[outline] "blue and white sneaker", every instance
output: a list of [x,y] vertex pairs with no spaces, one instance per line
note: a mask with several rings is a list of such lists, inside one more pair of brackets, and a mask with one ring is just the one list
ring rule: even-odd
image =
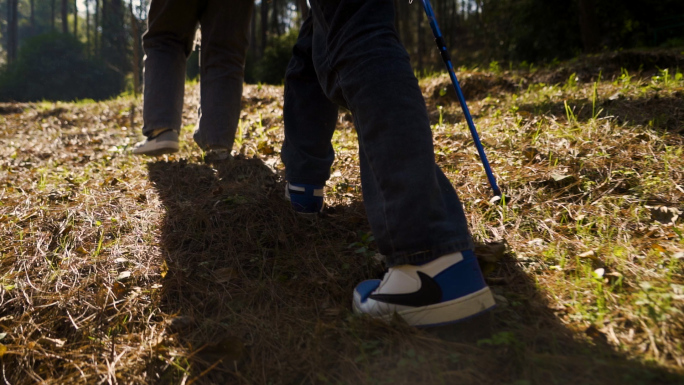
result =
[[294,210],[299,213],[310,214],[318,213],[322,211],[324,206],[324,186],[305,184],[294,184],[288,182],[285,188],[285,198],[290,201]]
[[491,292],[484,280],[475,255],[471,250],[446,255],[435,260],[419,266],[403,265],[390,268],[382,280],[366,280],[357,285],[354,291],[353,307],[355,312],[368,314],[374,317],[389,320],[395,313],[403,318],[408,324],[416,326],[435,326],[460,321],[491,309],[495,306],[495,301]]

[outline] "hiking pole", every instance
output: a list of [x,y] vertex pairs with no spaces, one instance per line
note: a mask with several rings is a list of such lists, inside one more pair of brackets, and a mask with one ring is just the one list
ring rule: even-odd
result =
[[422,0],[425,11],[431,28],[435,37],[435,41],[439,49],[442,58],[445,64],[456,92],[459,101],[465,116],[470,131],[486,173],[490,185],[495,196],[501,196],[501,191],[497,183],[492,171],[469,110],[466,103],[464,96],[454,70],[450,55],[446,47],[445,41],[440,30],[433,10],[429,0]]

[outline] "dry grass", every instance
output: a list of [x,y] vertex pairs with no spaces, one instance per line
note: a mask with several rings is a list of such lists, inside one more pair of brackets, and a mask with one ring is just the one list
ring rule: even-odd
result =
[[140,102],[127,98],[100,103],[4,105],[0,107],[0,379],[6,383],[271,383],[394,383],[572,384],[674,383],[684,381],[684,228],[681,217],[684,199],[684,80],[672,70],[662,73],[588,75],[553,85],[539,83],[550,75],[542,72],[471,72],[461,73],[487,152],[507,196],[507,206],[489,204],[486,181],[457,106],[443,90],[448,84],[445,76],[423,80],[433,121],[437,159],[461,193],[475,237],[483,246],[477,250],[499,305],[490,318],[445,329],[415,331],[398,321],[388,324],[350,314],[351,290],[360,280],[381,275],[384,267],[375,259],[361,200],[355,138],[348,115],[342,113],[334,144],[338,155],[328,190],[329,211],[315,221],[294,215],[281,197],[283,183],[278,151],[282,135],[282,88],[247,86],[237,160],[215,164],[206,164],[191,138],[198,90],[189,86],[180,154],[162,159],[136,159],[125,152],[138,137]]

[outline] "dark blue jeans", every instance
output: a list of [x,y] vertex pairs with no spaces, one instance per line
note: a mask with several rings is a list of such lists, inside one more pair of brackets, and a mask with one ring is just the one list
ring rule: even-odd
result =
[[401,44],[394,26],[394,0],[311,0],[311,15],[302,26],[286,76],[284,113],[285,133],[282,155],[288,182],[322,185],[328,180],[334,156],[331,140],[335,127],[339,104],[352,112],[358,135],[362,188],[366,212],[380,252],[386,256],[389,265],[421,264],[453,252],[472,249],[473,245],[461,203],[450,182],[435,163],[432,136],[425,103],[405,50]]

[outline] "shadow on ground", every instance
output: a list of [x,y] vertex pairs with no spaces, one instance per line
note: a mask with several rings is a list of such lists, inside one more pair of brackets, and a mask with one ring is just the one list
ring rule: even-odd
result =
[[[162,383],[181,383],[185,377],[200,383],[289,384],[326,383],[457,384],[661,384],[681,382],[684,378],[628,359],[612,350],[600,333],[574,333],[567,329],[549,307],[530,276],[523,272],[515,260],[504,256],[495,257],[489,279],[501,304],[491,315],[446,328],[416,331],[397,320],[389,324],[350,314],[351,291],[361,279],[380,277],[384,268],[367,252],[355,252],[368,228],[361,203],[335,207],[326,215],[314,220],[295,215],[282,198],[282,185],[274,172],[258,159],[241,159],[212,166],[181,161],[149,163],[149,175],[166,209],[160,237],[165,263],[163,270],[163,310],[173,317],[167,327],[167,337],[160,347],[160,358],[150,360],[148,375]],[[500,254],[500,245],[488,245],[477,250],[481,256]]]

